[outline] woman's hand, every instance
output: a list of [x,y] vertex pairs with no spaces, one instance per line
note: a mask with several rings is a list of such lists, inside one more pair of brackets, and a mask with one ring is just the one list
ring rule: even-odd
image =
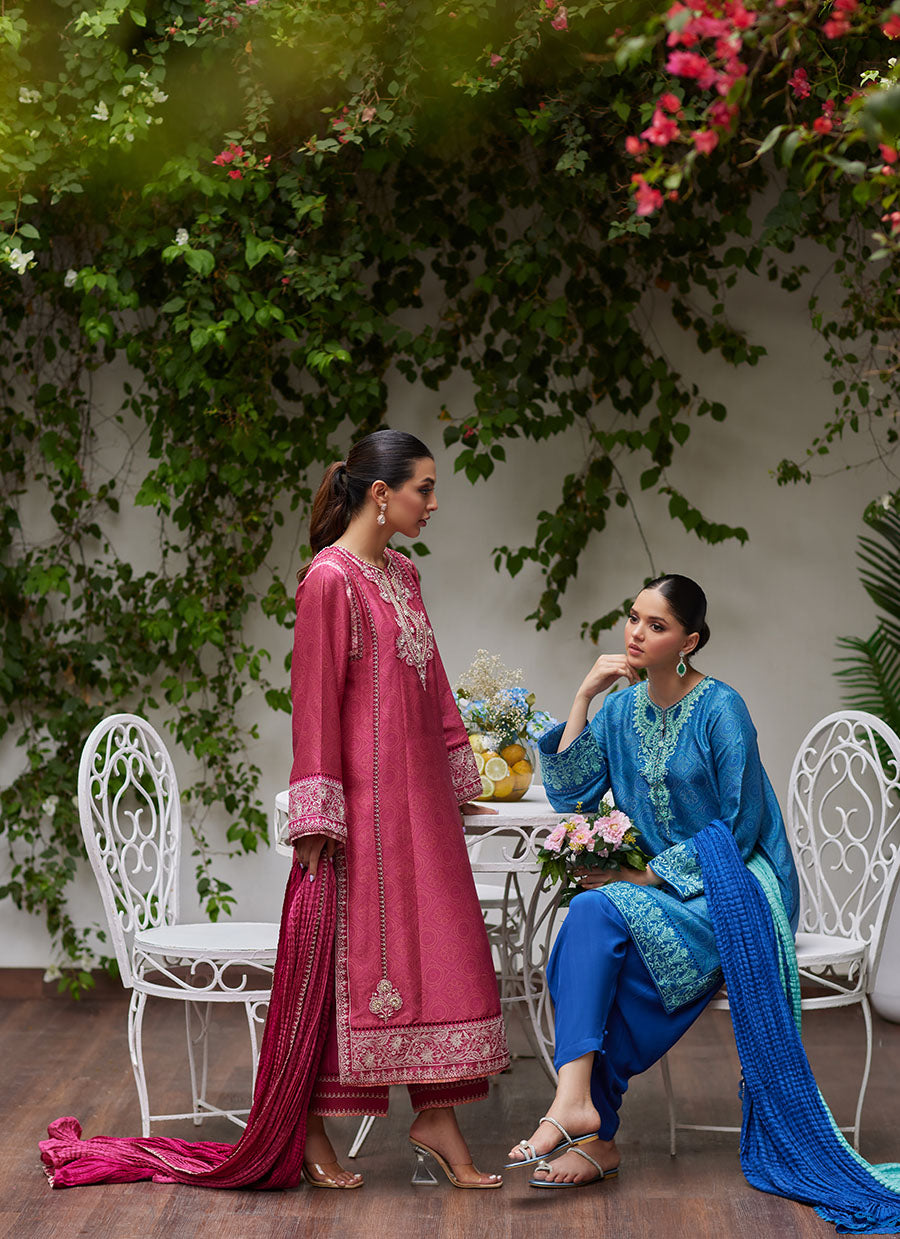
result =
[[625,654],[603,654],[597,658],[575,696],[585,698],[589,704],[594,697],[610,688],[618,678],[625,678],[630,686],[638,681],[638,675],[628,662]]
[[637,672],[630,666],[625,655],[603,654],[596,660],[576,693],[565,728],[559,742],[557,752],[562,753],[580,735],[586,725],[588,710],[594,698],[607,689],[618,679],[624,677],[630,685],[636,683],[638,678]]
[[497,814],[498,810],[492,808],[486,804],[480,804],[476,802],[467,802],[460,805],[460,811],[464,817],[485,814]]
[[338,845],[336,840],[323,834],[309,834],[301,837],[293,842],[295,855],[302,868],[308,869],[310,881],[315,880],[323,850],[329,860],[333,855]]
[[652,870],[649,866],[643,870],[636,870],[626,865],[617,870],[574,870],[575,874],[580,877],[580,885],[586,890],[599,888],[611,882],[620,881],[627,881],[637,885],[658,887],[662,885],[662,880]]

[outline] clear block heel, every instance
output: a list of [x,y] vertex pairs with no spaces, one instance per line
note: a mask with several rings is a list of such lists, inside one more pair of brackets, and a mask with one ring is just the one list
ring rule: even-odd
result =
[[439,1181],[426,1160],[429,1156],[421,1147],[413,1146],[417,1159],[415,1169],[411,1181],[413,1186],[437,1186]]

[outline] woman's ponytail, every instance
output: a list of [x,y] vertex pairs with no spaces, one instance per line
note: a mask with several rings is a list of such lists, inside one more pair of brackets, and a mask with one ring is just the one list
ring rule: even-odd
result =
[[[310,519],[309,543],[314,555],[340,538],[347,528],[351,519],[363,506],[369,487],[377,480],[382,480],[392,489],[396,489],[412,476],[416,460],[434,458],[428,448],[417,438],[405,432],[390,430],[375,431],[356,443],[351,449],[346,462],[335,462],[328,467],[313,501]],[[298,574],[298,580],[302,581],[308,569],[308,564]]]

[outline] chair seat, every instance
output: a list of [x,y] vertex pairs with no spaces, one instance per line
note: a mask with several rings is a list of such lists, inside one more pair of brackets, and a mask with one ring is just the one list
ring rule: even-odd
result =
[[799,932],[794,936],[798,967],[805,968],[832,965],[839,971],[846,971],[850,966],[863,960],[867,952],[866,943],[859,939],[848,936],[815,933]]
[[214,958],[255,959],[270,963],[274,960],[277,948],[279,925],[273,922],[243,922],[225,921],[221,922],[186,923],[160,926],[138,932],[134,939],[134,950],[184,959]]

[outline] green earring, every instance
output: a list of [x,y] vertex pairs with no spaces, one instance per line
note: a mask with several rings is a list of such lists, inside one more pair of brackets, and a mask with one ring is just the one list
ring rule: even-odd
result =
[[685,677],[687,667],[684,661],[684,655],[682,652],[679,657],[679,661],[676,667],[676,673],[681,678]]

